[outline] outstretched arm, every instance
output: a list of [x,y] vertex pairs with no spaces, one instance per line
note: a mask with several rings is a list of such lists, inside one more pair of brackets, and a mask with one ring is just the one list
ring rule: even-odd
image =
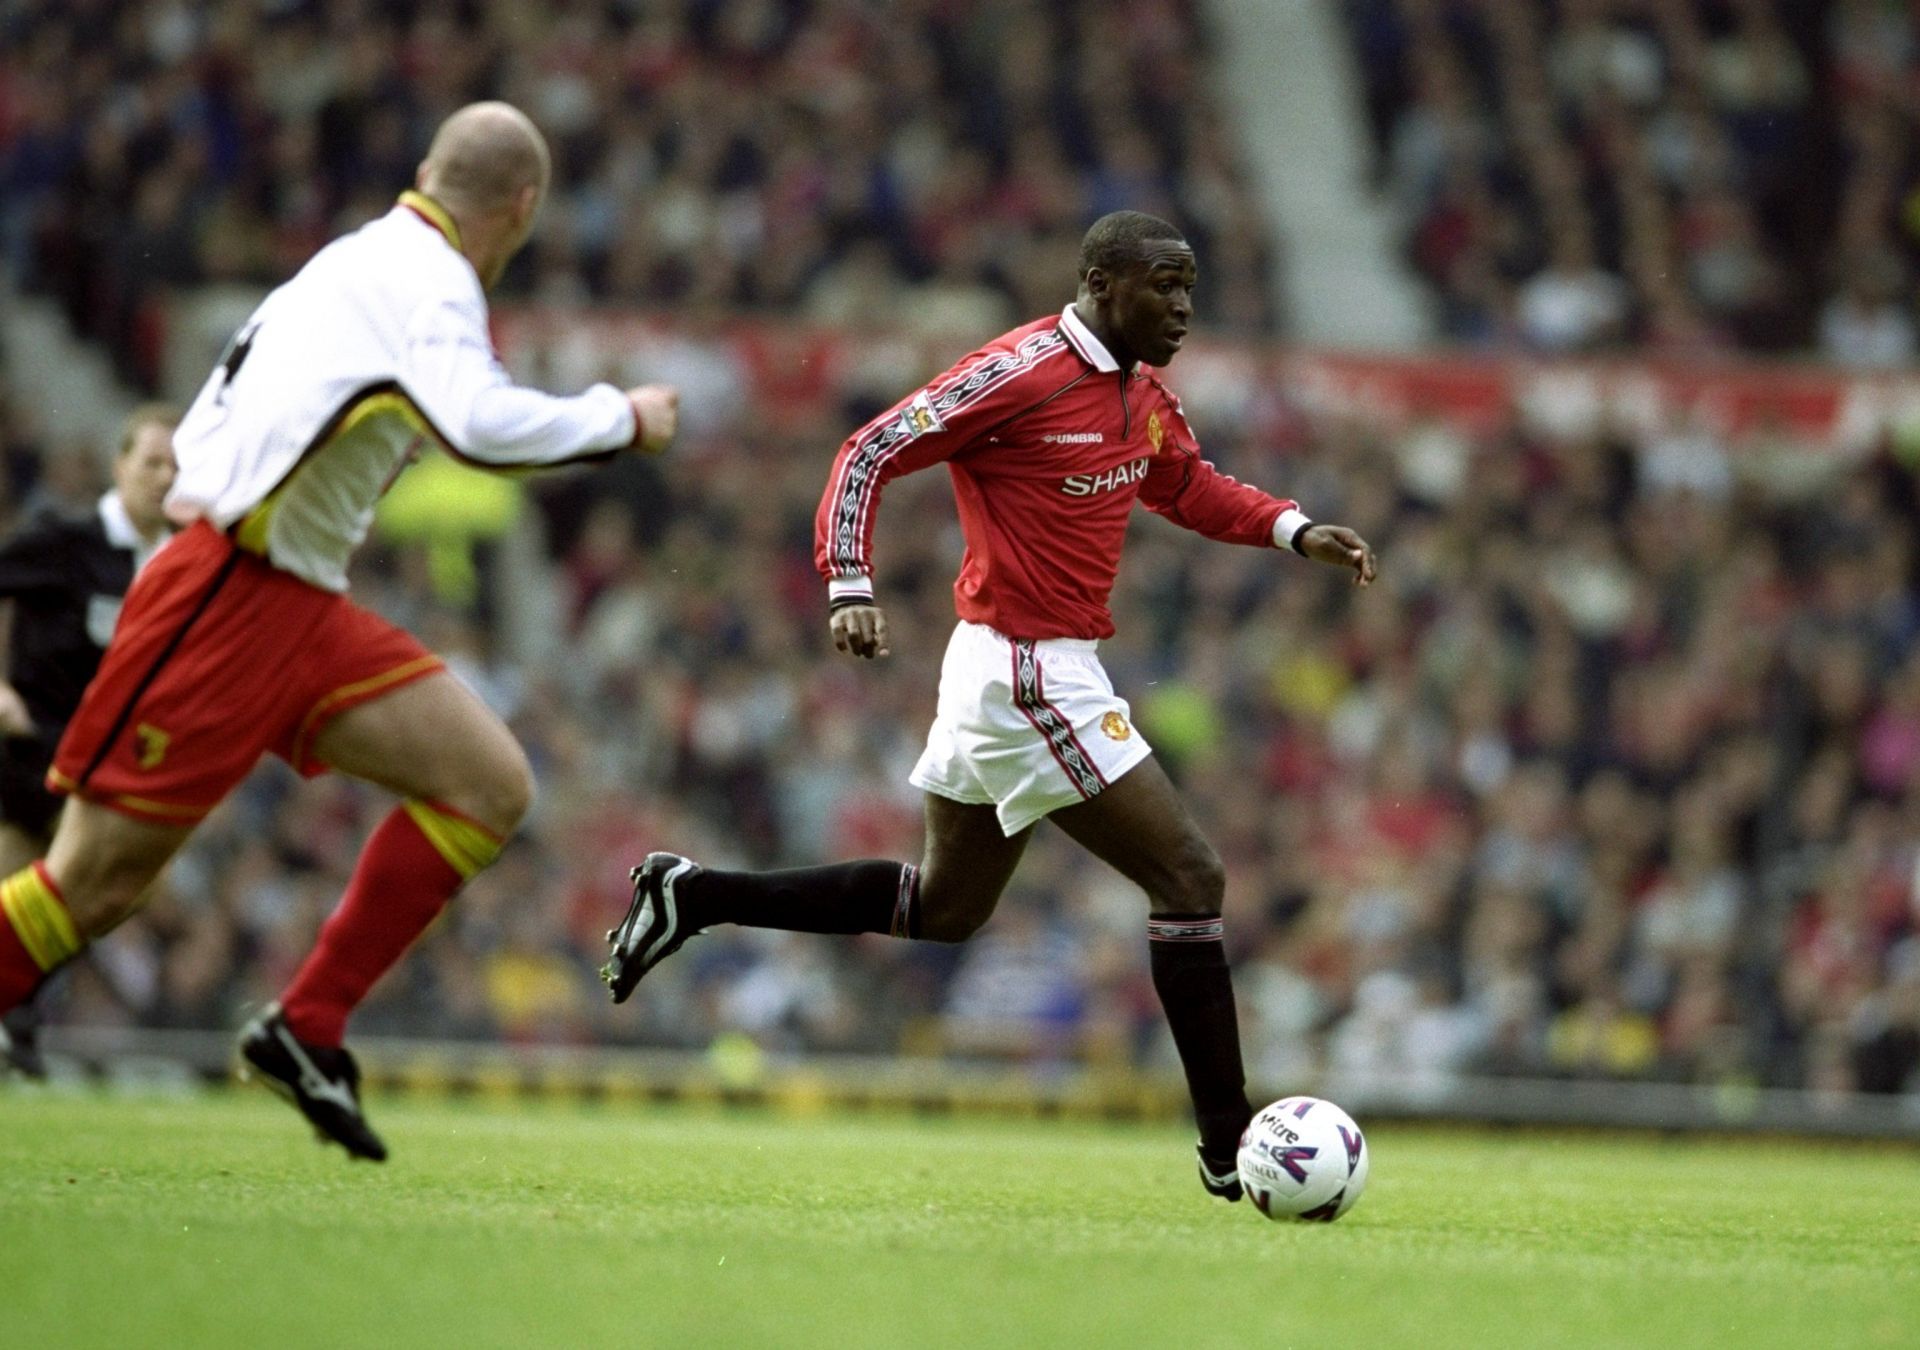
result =
[[1289,548],[1313,560],[1353,568],[1357,586],[1369,586],[1377,570],[1372,550],[1359,535],[1347,527],[1314,523],[1293,500],[1278,498],[1226,475],[1202,457],[1188,424],[1174,403],[1162,444],[1141,484],[1140,500],[1146,507],[1174,523],[1222,542]]
[[656,453],[671,440],[677,425],[677,393],[667,386],[644,386],[624,391],[602,383],[568,398],[515,384],[491,348],[482,311],[469,303],[449,301],[423,309],[409,326],[405,382],[409,392],[458,456],[489,468],[539,468],[610,457],[624,448]]

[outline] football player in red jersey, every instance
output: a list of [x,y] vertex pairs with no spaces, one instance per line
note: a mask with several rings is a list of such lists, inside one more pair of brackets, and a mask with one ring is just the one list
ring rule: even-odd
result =
[[1209,1193],[1238,1200],[1237,1140],[1250,1118],[1223,937],[1224,870],[1112,687],[1097,656],[1098,641],[1114,632],[1107,604],[1133,502],[1214,540],[1293,551],[1350,570],[1362,588],[1376,577],[1372,549],[1350,528],[1312,522],[1295,504],[1234,481],[1203,459],[1176,397],[1147,369],[1171,362],[1190,330],[1195,254],[1172,224],[1138,212],[1115,212],[1097,221],[1083,240],[1078,297],[1064,310],[1002,335],[852,435],[839,452],[816,519],[816,559],[828,585],[834,646],[862,659],[888,655],[886,616],[876,602],[869,557],[875,508],[887,480],[939,462],[949,464],[967,548],[954,594],[960,621],[945,656],[936,718],[912,781],[926,791],[926,849],[919,864],[872,860],[766,873],[718,872],[671,853],[652,853],[634,872],[635,892],[604,973],[617,1002],[690,936],[718,923],[826,933],[876,932],[943,942],[964,941],[989,918],[1037,823],[1044,816],[1148,893],[1150,969],[1188,1079],[1198,1121],[1200,1178]]

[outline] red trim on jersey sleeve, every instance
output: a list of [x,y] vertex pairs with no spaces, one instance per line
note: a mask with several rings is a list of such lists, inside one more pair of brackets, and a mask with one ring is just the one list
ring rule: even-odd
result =
[[1153,383],[1165,397],[1167,424],[1163,446],[1151,461],[1146,478],[1141,481],[1139,499],[1144,506],[1176,524],[1221,542],[1274,547],[1273,525],[1284,511],[1298,507],[1295,501],[1278,498],[1223,473],[1201,456],[1198,442],[1177,400],[1156,378]]
[[990,346],[972,354],[849,437],[840,448],[816,514],[816,567],[827,580],[871,575],[871,543],[880,490],[893,478],[948,460],[981,435],[1045,396],[1035,391],[1051,377],[1035,377],[1051,358],[1071,350],[1052,317],[1013,331]]

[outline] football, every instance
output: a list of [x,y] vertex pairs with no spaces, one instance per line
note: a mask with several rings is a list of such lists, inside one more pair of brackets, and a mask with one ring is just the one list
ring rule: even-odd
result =
[[1238,1172],[1246,1194],[1267,1218],[1333,1221],[1350,1210],[1364,1190],[1370,1166],[1366,1140],[1354,1120],[1335,1104],[1305,1095],[1278,1100],[1257,1113],[1242,1137],[1238,1153]]

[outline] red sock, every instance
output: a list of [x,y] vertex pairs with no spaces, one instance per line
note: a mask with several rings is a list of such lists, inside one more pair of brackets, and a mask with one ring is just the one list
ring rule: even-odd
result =
[[74,956],[84,946],[58,888],[42,862],[36,862],[0,880],[0,1014],[26,1002],[46,974]]
[[8,1012],[28,999],[45,974],[29,953],[10,924],[0,920],[0,1013]]
[[280,999],[291,1031],[303,1041],[329,1047],[341,1045],[349,1013],[433,920],[466,878],[491,861],[501,841],[476,823],[438,803],[407,802],[390,814],[370,837],[340,904],[322,927],[314,949]]

